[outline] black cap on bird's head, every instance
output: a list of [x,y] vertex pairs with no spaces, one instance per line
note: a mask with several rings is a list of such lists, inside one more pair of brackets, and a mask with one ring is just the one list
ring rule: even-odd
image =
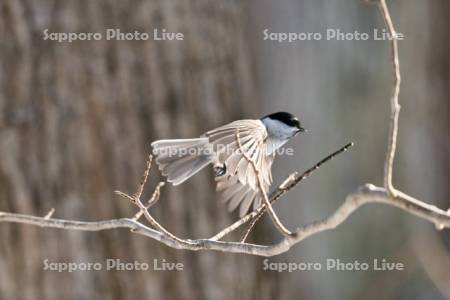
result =
[[277,112],[265,116],[261,119],[267,118],[271,118],[270,119],[279,121],[291,127],[293,127],[297,128],[299,132],[306,132],[307,130],[302,127],[300,122],[298,118],[291,114],[287,112]]

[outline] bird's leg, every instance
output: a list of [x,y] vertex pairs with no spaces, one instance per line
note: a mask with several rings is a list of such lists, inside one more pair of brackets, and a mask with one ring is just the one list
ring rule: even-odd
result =
[[219,177],[225,175],[227,171],[226,165],[225,163],[221,164],[222,163],[216,163],[215,165],[214,163],[213,169],[215,176],[215,177]]

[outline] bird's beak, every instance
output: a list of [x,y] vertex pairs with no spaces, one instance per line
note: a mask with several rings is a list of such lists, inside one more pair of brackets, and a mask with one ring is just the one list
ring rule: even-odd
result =
[[306,132],[304,133],[308,132],[305,128],[301,127],[299,127],[297,132],[299,133],[302,132]]

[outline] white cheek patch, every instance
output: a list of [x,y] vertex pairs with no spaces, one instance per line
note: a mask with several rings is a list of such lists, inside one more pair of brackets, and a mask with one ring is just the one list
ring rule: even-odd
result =
[[289,126],[285,124],[275,120],[267,119],[269,120],[265,120],[265,124],[267,128],[269,136],[270,137],[276,139],[281,139],[281,140],[290,138],[295,131],[296,129]]
[[296,129],[278,121],[269,119],[266,119],[263,121],[267,129],[268,133],[268,138],[266,142],[267,144],[267,154],[271,154],[288,142],[291,137],[296,133]]

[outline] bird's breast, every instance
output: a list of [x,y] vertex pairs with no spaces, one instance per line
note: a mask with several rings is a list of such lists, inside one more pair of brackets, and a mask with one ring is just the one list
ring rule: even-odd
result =
[[271,137],[269,136],[266,141],[267,147],[267,154],[270,155],[272,154],[285,144],[287,143],[289,139],[285,138],[275,137]]

